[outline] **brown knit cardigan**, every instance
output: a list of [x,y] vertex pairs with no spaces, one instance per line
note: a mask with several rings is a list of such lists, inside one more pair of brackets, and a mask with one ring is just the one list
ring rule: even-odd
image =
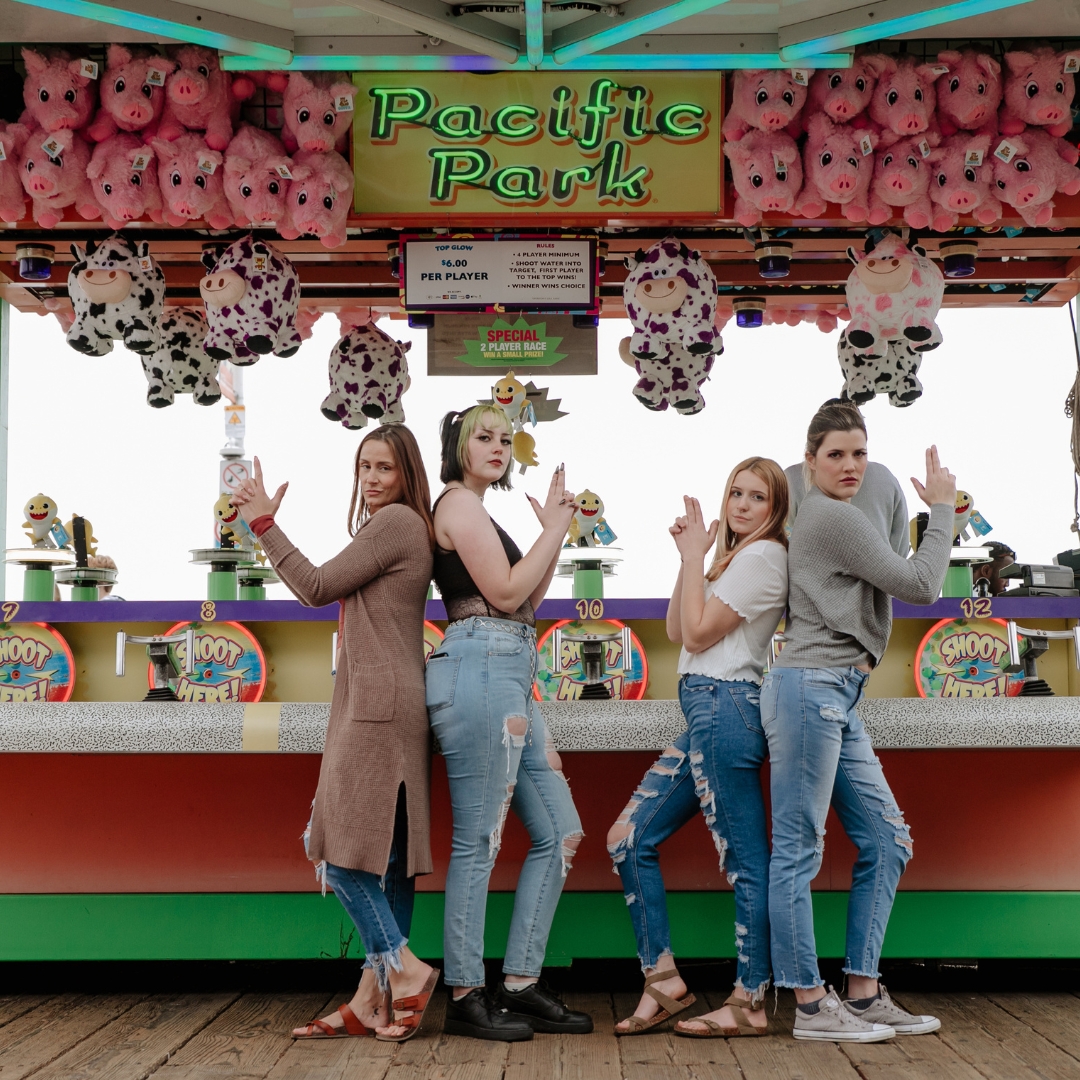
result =
[[423,629],[427,591],[432,572],[432,555],[427,528],[419,514],[402,504],[391,504],[375,512],[341,553],[320,567],[313,566],[275,525],[260,536],[260,542],[280,578],[304,605],[315,607],[341,599],[343,632],[319,782],[312,813],[309,859],[381,875],[387,871],[399,786],[405,784],[408,815],[408,876],[430,873],[430,733],[425,701]]

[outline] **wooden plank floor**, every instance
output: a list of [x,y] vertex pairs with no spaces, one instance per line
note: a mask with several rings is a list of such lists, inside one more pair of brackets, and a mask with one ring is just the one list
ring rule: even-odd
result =
[[[593,1015],[597,1031],[586,1037],[538,1036],[531,1042],[506,1045],[442,1036],[444,997],[439,990],[421,1035],[400,1046],[364,1039],[293,1042],[290,1029],[326,1012],[351,993],[203,993],[12,995],[0,997],[0,1080],[146,1080],[454,1080],[981,1080],[1077,1080],[1080,1076],[1080,993],[896,993],[895,998],[914,1012],[931,1012],[943,1018],[941,1033],[868,1046],[800,1043],[789,1036],[795,1002],[783,993],[773,1022],[780,1034],[764,1039],[694,1040],[679,1038],[667,1031],[618,1040],[611,1032],[614,1018],[630,1013],[636,999],[625,994],[568,994],[568,1003]],[[701,993],[693,1014],[717,1007],[725,994]]]

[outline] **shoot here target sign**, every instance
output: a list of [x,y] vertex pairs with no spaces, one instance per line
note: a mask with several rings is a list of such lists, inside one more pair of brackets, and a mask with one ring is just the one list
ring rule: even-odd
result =
[[[174,690],[180,701],[212,703],[257,702],[261,700],[266,687],[267,671],[265,656],[256,638],[240,623],[227,621],[195,624],[195,658],[193,674],[185,674],[186,648],[184,642],[171,646],[181,672],[175,680]],[[165,637],[184,632],[191,623],[181,621],[166,631]],[[153,687],[153,668],[148,664],[148,684]]]
[[639,216],[714,216],[722,211],[721,80],[720,72],[504,72],[484,74],[441,72],[363,72],[352,75],[358,89],[353,134],[356,214],[394,219],[398,224],[411,220],[460,218],[476,225],[488,214],[501,220],[520,212],[531,220],[548,215],[557,220]]
[[44,623],[0,624],[0,702],[32,701],[66,702],[72,697],[75,678],[72,653],[65,639],[52,626]]

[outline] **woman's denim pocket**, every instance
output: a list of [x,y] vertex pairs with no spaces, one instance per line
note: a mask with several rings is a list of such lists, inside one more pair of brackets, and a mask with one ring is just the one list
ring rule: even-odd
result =
[[806,680],[808,684],[812,685],[839,688],[846,687],[848,679],[840,669],[816,668],[807,670]]
[[760,735],[764,735],[760,703],[761,701],[760,691],[741,689],[729,687],[728,692],[744,723],[749,730]]
[[492,656],[516,656],[521,654],[525,647],[526,643],[524,638],[516,635],[500,633],[493,633],[490,638],[490,642],[488,654]]
[[761,688],[759,711],[761,725],[763,730],[776,719],[777,711],[777,704],[780,676],[770,672],[765,678]]
[[425,677],[426,703],[429,715],[453,705],[461,658],[436,653],[428,660]]

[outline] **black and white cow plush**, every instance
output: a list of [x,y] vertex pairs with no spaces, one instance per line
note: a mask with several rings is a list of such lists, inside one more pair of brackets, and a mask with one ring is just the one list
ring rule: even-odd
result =
[[99,356],[112,352],[113,340],[121,340],[132,352],[150,354],[158,347],[160,333],[159,326],[164,304],[166,285],[161,269],[149,253],[149,245],[144,241],[135,242],[118,231],[100,244],[91,240],[84,251],[78,244],[70,245],[75,262],[68,274],[68,291],[76,316],[65,338],[69,345],[83,354]]
[[300,298],[300,280],[291,261],[275,247],[249,234],[237,240],[215,257],[214,251],[204,249],[203,262],[209,273],[200,281],[200,291],[205,304],[209,329],[203,346],[207,354],[217,360],[228,360],[238,365],[252,365],[263,355],[272,353],[287,358],[297,352],[303,340],[295,324]]
[[160,408],[173,404],[176,393],[189,393],[197,405],[212,405],[222,397],[217,375],[220,362],[207,356],[202,346],[207,332],[207,323],[201,311],[191,308],[166,308],[160,325],[161,335],[159,348],[151,355],[142,357],[143,370],[148,382],[147,402],[151,407]]
[[681,415],[694,415],[704,409],[706,403],[700,388],[708,379],[715,360],[715,354],[693,354],[674,346],[665,357],[648,360],[635,357],[631,351],[631,337],[620,340],[619,351],[621,359],[638,373],[639,379],[632,391],[639,402],[652,411],[666,411],[670,405]]
[[357,325],[349,320],[348,313],[340,314],[342,335],[332,351],[329,362],[330,393],[319,406],[324,416],[350,429],[366,427],[369,418],[385,423],[404,422],[405,417],[400,398],[410,384],[406,354],[412,343],[396,341],[372,323]]
[[842,397],[859,405],[866,403],[879,394],[887,394],[891,405],[898,407],[908,407],[922,395],[923,387],[918,377],[923,355],[905,340],[891,340],[886,343],[886,353],[883,357],[865,358],[849,343],[846,328],[838,341],[838,353],[841,370],[845,380]]

